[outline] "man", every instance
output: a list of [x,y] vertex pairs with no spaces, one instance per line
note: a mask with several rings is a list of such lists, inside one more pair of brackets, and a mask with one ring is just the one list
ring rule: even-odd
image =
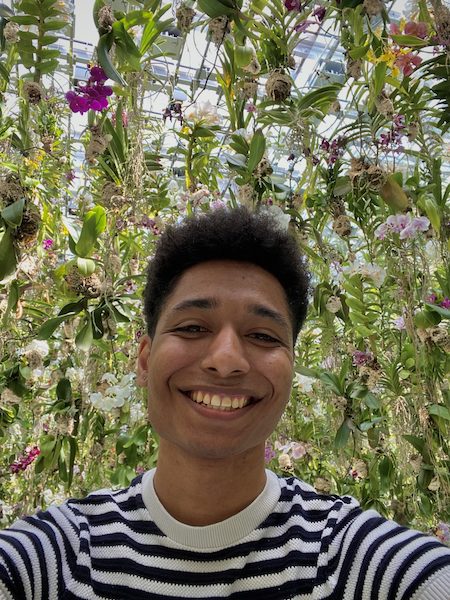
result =
[[161,441],[157,468],[135,479],[126,491],[99,490],[82,500],[72,500],[19,522],[0,535],[0,599],[130,599],[221,598],[273,600],[445,600],[450,598],[450,550],[436,540],[383,519],[374,511],[363,512],[353,498],[317,494],[310,486],[294,478],[283,479],[264,469],[264,442],[274,429],[288,401],[293,371],[294,343],[306,313],[309,279],[294,241],[269,219],[240,210],[218,211],[190,219],[166,231],[149,266],[145,302],[148,333],[140,343],[138,362],[138,384],[148,389],[148,416]]

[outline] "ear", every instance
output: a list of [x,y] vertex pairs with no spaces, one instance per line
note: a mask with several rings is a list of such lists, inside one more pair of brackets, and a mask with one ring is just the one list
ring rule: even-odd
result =
[[148,375],[148,360],[150,356],[152,342],[150,337],[146,333],[141,339],[139,345],[137,361],[137,376],[136,381],[138,386],[143,387],[147,387]]

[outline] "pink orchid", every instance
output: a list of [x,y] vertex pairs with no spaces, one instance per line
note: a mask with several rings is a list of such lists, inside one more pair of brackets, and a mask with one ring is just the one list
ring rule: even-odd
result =
[[422,62],[422,58],[415,54],[411,52],[405,54],[399,54],[395,61],[395,65],[402,70],[404,76],[409,77],[414,71]]

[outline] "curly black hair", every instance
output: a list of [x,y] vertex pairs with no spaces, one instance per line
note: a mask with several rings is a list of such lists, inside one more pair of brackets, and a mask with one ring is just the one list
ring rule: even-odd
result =
[[282,229],[271,215],[263,212],[254,213],[243,207],[231,209],[220,209],[189,217],[179,224],[168,226],[158,241],[154,257],[150,260],[147,271],[147,280],[144,295],[144,310],[149,336],[153,337],[158,319],[166,299],[170,295],[181,275],[188,269],[199,263],[214,260],[229,260],[252,263],[271,273],[280,283],[285,291],[291,315],[294,337],[296,338],[306,317],[310,284],[310,277],[305,260],[299,250],[293,237]]

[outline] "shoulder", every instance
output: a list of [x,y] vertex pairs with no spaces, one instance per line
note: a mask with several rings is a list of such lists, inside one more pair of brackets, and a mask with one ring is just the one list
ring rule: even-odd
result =
[[301,510],[305,515],[315,519],[320,517],[325,518],[327,514],[332,515],[336,518],[343,518],[348,515],[355,517],[363,512],[357,500],[351,496],[330,495],[318,493],[312,486],[305,482],[294,477],[285,478],[279,476],[280,490],[280,507],[283,507],[287,510]]
[[127,489],[114,491],[110,489],[98,490],[81,499],[70,499],[59,506],[51,506],[46,510],[16,521],[11,527],[0,532],[0,598],[4,592],[10,594],[15,598],[32,598],[34,588],[43,590],[42,597],[55,598],[60,596],[58,590],[63,590],[77,568],[80,553],[89,554],[90,540],[93,531],[107,533],[115,530],[121,521],[127,524],[133,520],[139,521],[142,508],[141,487],[141,477],[137,477]]
[[121,512],[125,515],[128,514],[131,516],[135,513],[140,511],[144,506],[142,499],[142,474],[133,480],[129,487],[117,490],[109,489],[101,489],[93,492],[81,499],[71,499],[66,502],[67,507],[76,514],[88,518],[92,516],[106,514],[109,512]]
[[374,589],[380,590],[380,598],[394,597],[406,600],[443,600],[444,596],[427,592],[433,584],[438,591],[446,588],[447,594],[450,577],[450,549],[433,537],[403,526],[383,517],[374,510],[362,510],[357,500],[350,496],[325,495],[319,494],[309,485],[295,478],[281,478],[280,510],[293,522],[296,515],[296,521],[307,536],[308,542],[317,541],[319,568],[317,582],[325,590],[329,588],[346,595],[341,597],[361,598]]

